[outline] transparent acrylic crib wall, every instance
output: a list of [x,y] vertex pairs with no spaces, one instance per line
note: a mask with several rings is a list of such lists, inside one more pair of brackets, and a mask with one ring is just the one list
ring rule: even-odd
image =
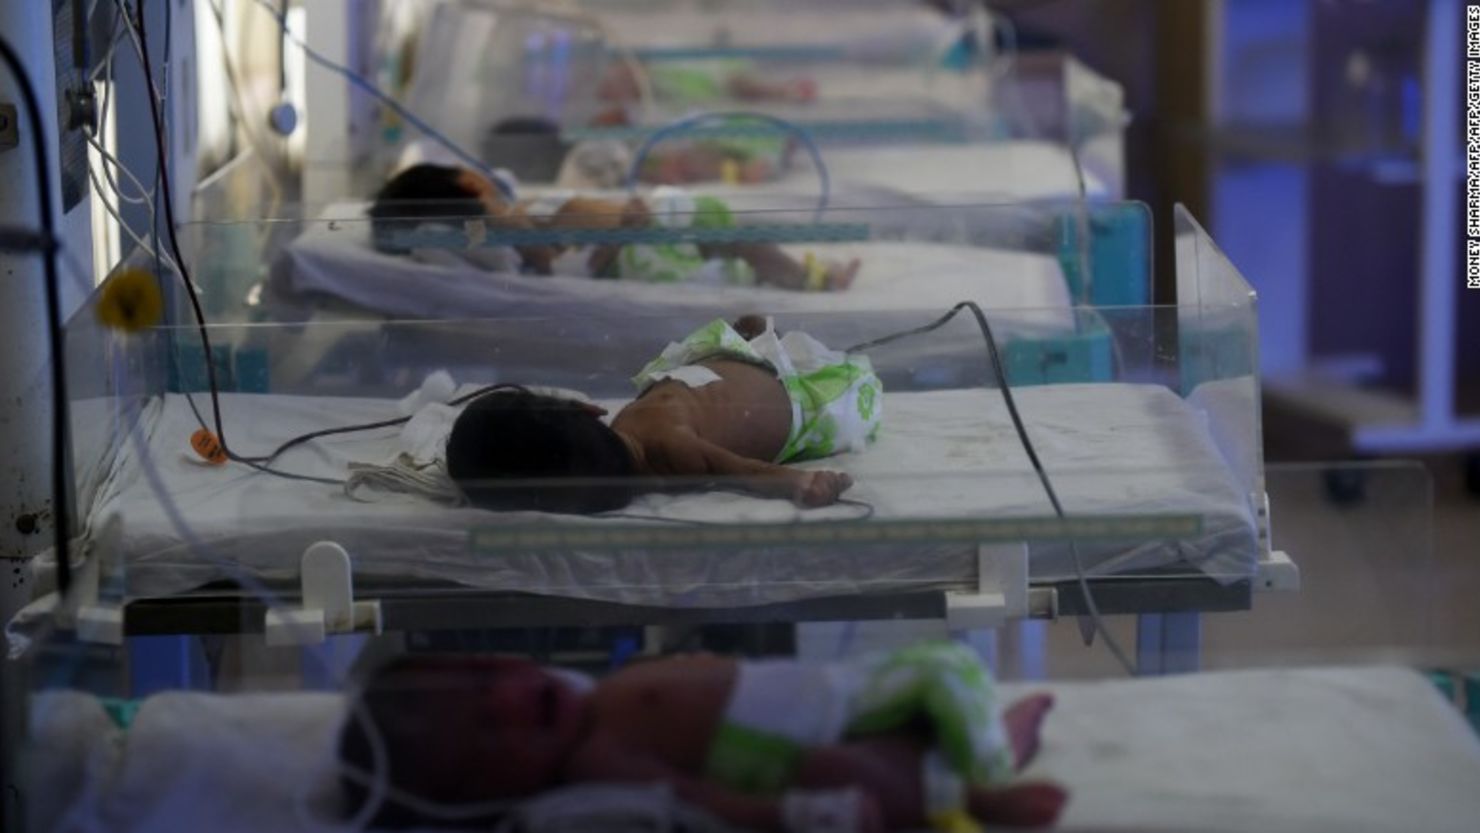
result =
[[[925,147],[1012,139],[1054,143],[1075,151],[1104,195],[1116,199],[1124,194],[1123,94],[1119,86],[1061,54],[1004,56],[989,66],[951,66],[932,40],[960,40],[959,24],[923,15],[931,46],[892,51],[873,44],[753,45],[716,43],[702,36],[634,50],[607,23],[605,43],[600,22],[562,14],[506,13],[490,8],[448,5],[432,16],[420,52],[449,58],[422,66],[412,84],[411,107],[461,146],[483,153],[491,166],[511,165],[514,157],[530,159],[517,167],[526,183],[553,181],[562,147],[540,135],[493,135],[494,127],[506,120],[537,120],[560,127],[566,148],[583,139],[610,139],[639,142],[654,129],[700,111],[748,110],[788,119],[820,143],[841,147],[907,145]],[[738,66],[754,81],[775,84],[810,78],[820,91],[815,101],[760,100],[734,94],[725,78]],[[635,58],[648,66],[656,92],[652,101],[624,101],[603,93],[603,79]],[[698,102],[670,90],[666,77],[684,73],[710,76],[711,93]],[[629,126],[601,127],[593,119],[625,109]],[[881,29],[875,20],[869,30],[897,35],[899,27]],[[836,32],[837,14],[818,12],[831,18],[827,31]],[[665,14],[662,29],[672,33],[674,20]],[[492,39],[501,48],[481,48]]]
[[[1153,499],[1126,505],[1091,502],[1110,494],[1135,494],[1137,483],[1194,482],[1215,485],[1219,503],[1178,511],[1222,523],[1221,539],[1180,566],[1166,564],[1167,538],[1126,549],[1091,571],[1144,574],[1167,568],[1247,582],[1264,541],[1258,446],[1242,441],[1258,431],[1257,388],[1248,363],[1182,361],[1211,333],[1234,350],[1254,334],[1253,300],[1239,275],[1209,255],[1179,261],[1185,296],[1181,305],[1065,305],[1053,308],[1005,306],[993,295],[987,265],[1005,250],[1058,270],[1066,295],[1144,291],[1150,240],[1133,236],[1110,239],[1137,242],[1121,259],[1121,275],[1100,267],[1110,248],[1084,262],[1080,245],[1065,245],[1067,229],[1084,227],[1052,209],[990,206],[952,209],[836,210],[824,216],[832,234],[856,234],[860,258],[878,268],[880,250],[899,243],[964,252],[966,268],[982,270],[979,290],[969,281],[948,302],[977,301],[990,321],[1029,433],[1045,446],[1049,472],[1072,515],[1111,519],[1164,514]],[[715,318],[771,312],[781,330],[801,329],[838,348],[930,324],[949,304],[919,304],[919,290],[895,298],[892,306],[838,307],[848,295],[709,288],[733,307],[672,304],[685,288],[593,279],[510,275],[510,285],[539,293],[600,288],[602,297],[560,296],[563,306],[508,308],[505,316],[414,321],[326,315],[298,323],[214,325],[210,331],[229,444],[240,454],[263,454],[299,433],[401,414],[397,402],[416,393],[439,370],[461,386],[511,382],[563,386],[603,400],[613,411],[634,394],[629,377],[669,342]],[[908,504],[867,520],[842,513],[819,519],[929,536],[918,524],[953,516],[976,522],[1033,521],[1051,513],[1004,412],[982,334],[967,312],[931,334],[868,350],[899,421],[924,445],[939,437],[929,420],[957,406],[968,424],[996,413],[997,423],[961,435],[965,456],[903,457],[887,466],[863,452],[861,481],[893,494],[958,495],[935,506]],[[251,563],[269,580],[292,583],[298,555],[319,533],[314,512],[300,518],[250,501],[299,487],[229,465],[219,470],[189,462],[189,437],[198,427],[181,395],[189,391],[212,429],[203,350],[193,326],[176,326],[124,339],[78,321],[77,337],[103,337],[136,354],[125,390],[143,389],[153,458],[192,484],[176,486],[176,499],[197,499],[202,536],[218,541],[227,562],[273,551],[275,564]],[[229,577],[217,564],[190,564],[190,548],[166,542],[171,562],[152,549],[139,559],[124,546],[104,571],[128,597],[176,593],[196,579]],[[1125,395],[1128,390],[1155,396],[1160,405],[1122,404],[1121,414],[1176,414],[1208,455],[1137,459],[1116,430],[1147,437],[1145,418],[1112,424],[1096,397]],[[975,582],[972,563],[953,550],[940,560],[900,560],[881,549],[875,554],[896,580],[890,590],[960,588]],[[781,578],[761,566],[744,575],[708,573],[695,581],[722,590],[709,604],[741,606],[767,600]],[[522,575],[513,589],[644,599],[631,564],[624,574],[614,562],[596,592]],[[820,225],[813,212],[737,212],[737,229],[780,229],[788,241],[806,240]],[[151,520],[161,537],[175,534],[147,489],[111,496],[137,507],[124,516],[126,538]],[[1072,562],[1060,539],[1034,544],[1034,579],[1051,583],[1072,577]],[[787,578],[799,588],[789,599],[878,589],[866,576],[838,585],[816,575]],[[323,459],[307,448],[283,458],[286,470],[343,477],[346,457]],[[403,231],[418,245],[467,248],[468,228],[417,226]],[[362,244],[369,234],[363,219],[319,222],[318,238]],[[480,517],[451,519],[438,544],[464,553]],[[1069,441],[1103,432],[1068,458],[1054,448],[1055,425],[1072,416]],[[489,589],[485,556],[458,567],[453,581]],[[248,495],[221,493],[219,506],[209,506],[214,473],[251,484]],[[483,228],[478,245],[549,242]],[[808,518],[774,506],[752,517],[759,527]],[[304,495],[301,505],[344,506],[335,486]],[[393,430],[359,460],[382,463],[392,457]],[[1189,217],[1184,219],[1190,254],[1212,245]],[[1016,494],[1012,502],[972,503],[973,489]],[[665,588],[660,604],[681,606],[694,598]],[[766,303],[788,299],[821,303],[777,310]],[[78,462],[118,474],[111,457]],[[1096,215],[1088,223],[1118,228],[1116,214]],[[1144,208],[1118,206],[1145,229]],[[775,552],[793,555],[808,550],[793,539]],[[922,279],[907,260],[896,281]],[[206,248],[200,261],[229,271],[229,258],[214,262]],[[602,242],[602,229],[587,228],[582,241]],[[212,530],[211,517],[230,522]],[[253,538],[265,529],[280,537]]]
[[[910,149],[922,154],[953,154],[978,182],[935,185],[944,194],[991,194],[994,166],[1002,164],[1003,149],[1016,146],[1023,158],[1006,164],[1027,165],[1028,154],[1064,148],[1081,167],[1087,193],[1097,199],[1123,199],[1125,180],[1124,130],[1129,121],[1122,88],[1063,53],[1031,53],[1002,64],[1003,70],[973,66],[962,69],[846,58],[814,59],[765,58],[753,61],[752,76],[780,85],[809,79],[818,85],[818,99],[808,103],[723,99],[702,107],[715,112],[748,112],[784,119],[822,148],[824,162],[841,151]],[[614,127],[562,123],[562,136],[569,142],[597,139],[620,140],[639,145],[656,131],[697,111],[692,103],[658,101],[655,107],[628,106],[629,125]],[[786,132],[766,123],[734,121],[699,125],[664,141],[790,139]],[[811,169],[812,161],[798,151],[787,162],[792,168]],[[727,65],[716,58],[694,64],[712,73]],[[846,190],[851,161],[836,174],[839,190]],[[885,155],[875,164],[897,168],[900,159]],[[665,63],[662,71],[683,72]]]
[[[516,232],[488,220],[382,218],[382,226],[396,226],[395,255],[377,245],[365,202],[351,201],[325,206],[285,206],[280,218],[238,222],[199,222],[183,229],[192,271],[211,321],[295,321],[317,316],[400,319],[550,317],[630,310],[642,314],[668,309],[723,315],[776,311],[907,307],[941,312],[960,299],[998,308],[1081,306],[1075,326],[1005,343],[1009,379],[1015,384],[1105,378],[1114,353],[1091,308],[1144,306],[1150,303],[1150,222],[1145,207],[1135,203],[1077,203],[872,207],[847,204],[815,210],[776,207],[793,202],[758,193],[726,193],[736,230],[685,231],[692,218],[680,210],[653,228],[601,231],[601,218],[564,217],[562,230]],[[775,243],[795,259],[860,257],[858,286],[839,296],[739,286],[680,286],[672,293],[638,279],[584,281],[585,265],[567,256],[555,265],[556,281],[545,282],[517,257],[500,265],[489,260],[515,243],[545,246],[691,245],[694,241]],[[614,206],[635,197],[652,203],[653,193],[600,195]],[[926,290],[925,297],[909,297],[911,282]],[[920,249],[921,259],[910,260],[910,249]],[[190,314],[180,299],[179,316]]]

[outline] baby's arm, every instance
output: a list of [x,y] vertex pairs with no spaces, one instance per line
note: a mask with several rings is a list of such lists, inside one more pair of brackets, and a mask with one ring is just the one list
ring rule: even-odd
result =
[[707,441],[688,430],[670,431],[654,448],[647,449],[649,463],[663,472],[681,476],[716,476],[735,479],[747,490],[763,496],[785,498],[806,506],[825,506],[833,503],[853,484],[850,476],[840,472],[800,470],[742,456]]
[[765,243],[730,243],[701,246],[701,253],[707,258],[721,257],[741,259],[754,270],[758,282],[792,290],[842,291],[852,284],[861,263],[856,258],[846,263],[832,263],[820,264],[819,280],[815,285],[806,263],[797,260],[777,245]]

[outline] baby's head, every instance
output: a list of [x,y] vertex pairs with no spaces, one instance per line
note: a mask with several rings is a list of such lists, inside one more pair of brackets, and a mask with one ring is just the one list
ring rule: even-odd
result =
[[404,254],[408,250],[395,239],[395,232],[411,227],[418,222],[436,220],[465,220],[500,215],[508,210],[495,185],[479,174],[467,169],[431,164],[417,164],[395,175],[377,193],[369,210],[375,247],[380,251],[393,254]]
[[[418,164],[395,175],[377,194],[368,212],[371,218],[372,243],[378,251],[388,254],[408,254],[412,249],[396,238],[398,232],[414,231],[423,223],[450,222],[455,225],[470,220],[484,220],[494,228],[531,229],[536,225],[519,204],[508,201],[493,182],[482,174],[468,169],[430,164]],[[553,260],[560,252],[551,246],[514,246],[522,260],[538,274],[551,274]]]
[[445,455],[448,473],[474,506],[498,510],[526,510],[586,514],[608,511],[626,506],[632,494],[628,480],[636,473],[632,454],[623,438],[602,421],[603,410],[591,404],[516,389],[490,392],[470,402],[456,420],[447,441]]
[[[451,807],[520,798],[557,785],[564,766],[580,742],[586,718],[584,698],[560,677],[525,659],[463,655],[412,655],[401,656],[376,671],[357,697],[340,737],[339,756],[346,769],[341,779],[348,816],[357,813],[372,794],[365,776],[374,776],[376,762],[370,727],[383,743],[388,764],[388,786],[423,801]],[[401,828],[435,823],[439,820],[393,800],[383,802],[372,823],[376,827]],[[485,820],[458,819],[463,826]]]

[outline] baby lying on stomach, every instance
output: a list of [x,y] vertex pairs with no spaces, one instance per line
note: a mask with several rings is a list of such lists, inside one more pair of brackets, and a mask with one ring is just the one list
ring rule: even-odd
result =
[[731,325],[719,319],[668,347],[633,378],[641,393],[606,425],[599,406],[518,390],[497,390],[472,401],[456,419],[444,449],[448,473],[473,505],[493,509],[580,513],[609,511],[626,505],[635,493],[687,487],[727,486],[762,496],[786,498],[808,507],[833,504],[853,483],[845,473],[788,468],[785,463],[864,449],[874,438],[881,422],[882,386],[867,357],[834,352],[800,331],[778,336],[767,320],[748,315]]
[[369,798],[367,774],[373,770],[370,728],[385,745],[391,797],[379,805],[378,824],[399,827],[427,824],[438,820],[395,799],[407,795],[451,810],[501,799],[517,799],[562,785],[585,782],[666,783],[682,799],[733,825],[749,829],[857,833],[932,827],[953,833],[977,830],[977,822],[1021,826],[1051,825],[1067,799],[1055,784],[1007,784],[1036,751],[1040,724],[1052,704],[1047,694],[1030,697],[1002,709],[989,673],[968,648],[950,643],[930,643],[843,663],[811,664],[791,660],[739,661],[705,654],[637,662],[597,683],[520,659],[471,656],[407,655],[382,668],[363,690],[340,738],[348,811],[358,812]]

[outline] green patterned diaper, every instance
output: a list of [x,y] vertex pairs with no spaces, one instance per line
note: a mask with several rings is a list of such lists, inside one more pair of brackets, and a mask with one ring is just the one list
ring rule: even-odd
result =
[[792,423],[788,439],[776,462],[789,462],[821,458],[845,452],[863,450],[876,437],[882,418],[882,385],[866,356],[846,354],[831,350],[808,335],[795,331],[778,338],[770,321],[765,332],[748,342],[724,320],[716,320],[668,347],[633,379],[640,391],[661,380],[674,377],[674,372],[711,358],[728,356],[767,366],[776,372],[792,404]]
[[[734,258],[705,258],[696,244],[676,242],[625,246],[617,257],[618,275],[621,279],[654,283],[698,283],[752,287],[756,282],[756,272],[744,261]],[[657,224],[663,228],[730,228],[735,225],[732,213],[725,203],[713,197],[691,196],[682,189],[665,187],[656,189],[649,201]]]

